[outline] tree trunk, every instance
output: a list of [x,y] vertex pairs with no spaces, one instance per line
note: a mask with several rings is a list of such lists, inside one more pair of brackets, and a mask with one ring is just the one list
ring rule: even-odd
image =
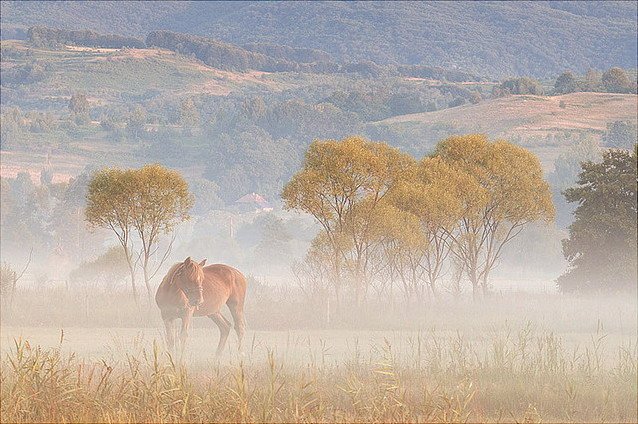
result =
[[479,291],[479,286],[473,282],[472,283],[472,289],[473,301],[477,303],[480,298]]
[[472,287],[473,301],[477,302],[480,298],[480,282],[475,269],[470,270],[472,271],[468,270],[468,278],[469,278],[472,285]]
[[481,283],[482,292],[484,297],[487,297],[490,293],[488,281],[488,277],[489,273],[486,271],[483,276],[480,283]]
[[135,270],[132,263],[131,262],[129,258],[128,260],[128,264],[129,268],[131,285],[133,296],[134,301],[136,306],[139,307],[139,297],[137,292],[135,276]]
[[148,257],[144,262],[143,270],[143,274],[146,290],[147,291],[149,310],[152,304],[152,292],[150,284],[150,278],[148,274]]

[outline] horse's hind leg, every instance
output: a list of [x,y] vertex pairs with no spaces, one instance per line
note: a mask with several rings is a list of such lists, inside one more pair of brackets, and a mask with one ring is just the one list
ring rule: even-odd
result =
[[226,344],[227,339],[230,332],[231,323],[219,312],[217,312],[207,316],[210,318],[216,323],[219,328],[220,332],[220,336],[218,345],[216,353],[217,356],[220,356]]
[[242,347],[242,340],[245,333],[245,322],[243,310],[243,305],[239,303],[233,302],[228,303],[228,307],[230,311],[233,318],[235,330],[237,334],[238,338],[238,346],[241,353]]

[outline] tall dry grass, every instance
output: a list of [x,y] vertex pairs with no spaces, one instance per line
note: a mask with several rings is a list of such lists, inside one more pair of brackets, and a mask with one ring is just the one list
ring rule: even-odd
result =
[[244,356],[233,356],[231,360],[202,364],[179,360],[163,350],[159,342],[137,343],[122,348],[119,357],[97,361],[64,352],[64,336],[61,332],[59,346],[46,349],[30,345],[27,340],[16,339],[2,359],[0,389],[0,415],[4,422],[330,422],[637,422],[637,353],[635,340],[609,348],[602,328],[584,344],[568,348],[562,338],[551,332],[537,330],[529,323],[516,331],[496,331],[477,342],[458,333],[451,335],[434,331],[409,335],[399,349],[386,339],[367,350],[356,344],[337,361],[330,357],[330,348],[325,346],[293,360],[276,353],[276,349],[249,342]]

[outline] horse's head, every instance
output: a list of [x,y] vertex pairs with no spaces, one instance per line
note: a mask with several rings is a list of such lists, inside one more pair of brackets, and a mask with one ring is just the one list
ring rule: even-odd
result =
[[202,286],[204,279],[203,267],[206,261],[206,258],[198,264],[189,257],[185,261],[180,264],[176,270],[174,276],[174,284],[183,291],[187,298],[190,306],[198,306],[203,303],[203,290]]

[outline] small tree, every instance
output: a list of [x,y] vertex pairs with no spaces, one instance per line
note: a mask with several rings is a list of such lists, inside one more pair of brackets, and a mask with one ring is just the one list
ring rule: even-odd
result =
[[571,71],[566,71],[557,78],[555,82],[554,89],[555,93],[560,94],[564,94],[571,93],[575,92],[579,90],[579,85],[574,75]]
[[631,83],[627,74],[624,70],[620,68],[614,67],[605,72],[602,76],[602,82],[603,86],[607,92],[614,93],[626,93],[631,92],[633,88]]
[[90,120],[90,115],[89,102],[86,95],[82,93],[74,93],[69,100],[68,107],[70,111],[75,122],[80,125],[88,123]]
[[575,184],[581,169],[581,163],[590,161],[595,162],[600,162],[601,158],[601,151],[598,141],[590,135],[583,135],[573,144],[557,157],[554,163],[554,170],[548,174],[547,179],[550,184],[553,195],[553,199],[556,209],[556,224],[561,228],[565,228],[572,222],[572,213],[575,208],[567,204],[562,194],[562,191]]
[[637,278],[637,197],[637,147],[632,152],[621,150],[610,150],[605,152],[601,163],[587,162],[582,164],[582,171],[576,186],[565,190],[565,197],[570,202],[577,202],[578,206],[574,214],[576,219],[569,228],[569,238],[563,241],[563,251],[566,258],[570,263],[570,269],[556,281],[562,291],[609,291],[636,290]]
[[179,122],[183,129],[187,135],[192,135],[193,130],[199,125],[200,119],[200,115],[198,110],[193,100],[189,98],[183,101],[180,106],[179,113]]
[[93,260],[83,262],[69,274],[69,280],[76,282],[86,282],[90,281],[102,283],[111,286],[115,282],[120,281],[128,276],[129,271],[125,256],[120,246],[113,246]]
[[529,94],[534,95],[543,95],[543,89],[541,84],[537,80],[527,77],[522,77],[520,78],[514,78],[503,81],[499,86],[494,88],[493,93],[495,97],[499,97],[512,94],[517,95]]
[[146,123],[147,117],[146,110],[140,105],[136,105],[133,109],[129,114],[126,121],[126,126],[127,130],[132,136],[136,140],[140,138],[143,134]]
[[12,268],[7,262],[3,262],[0,268],[0,296],[2,300],[2,303],[7,305],[9,310],[11,310],[18,282],[22,277],[30,265],[32,257],[33,250],[31,248],[28,259],[24,267],[19,273]]

